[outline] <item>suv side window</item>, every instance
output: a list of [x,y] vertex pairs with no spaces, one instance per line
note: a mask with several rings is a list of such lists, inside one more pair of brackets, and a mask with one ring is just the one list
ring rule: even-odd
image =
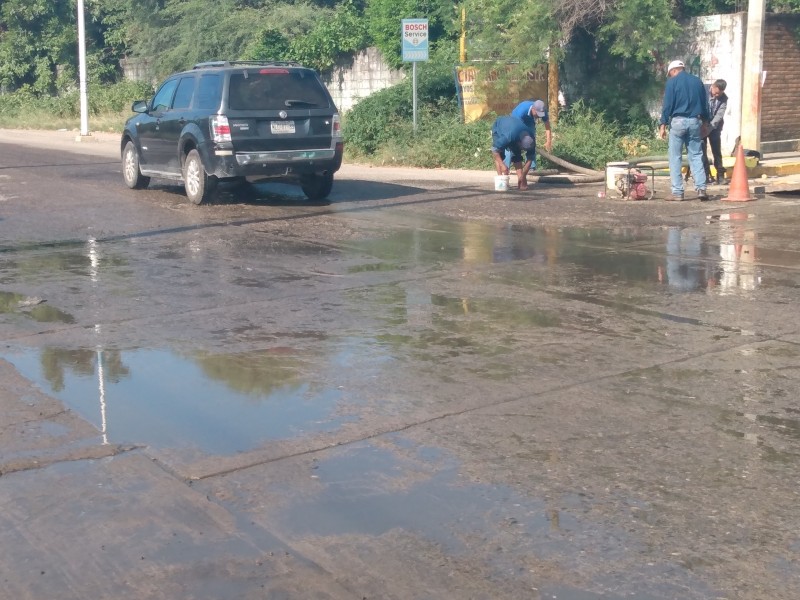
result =
[[156,94],[151,104],[151,112],[162,112],[168,109],[171,103],[178,81],[177,79],[170,79],[163,84]]
[[190,107],[194,88],[195,78],[191,76],[181,78],[178,84],[173,103],[171,108],[178,109],[186,109]]
[[203,75],[201,76],[197,93],[197,97],[195,102],[196,108],[204,110],[217,110],[221,102],[221,96],[222,78],[218,75]]

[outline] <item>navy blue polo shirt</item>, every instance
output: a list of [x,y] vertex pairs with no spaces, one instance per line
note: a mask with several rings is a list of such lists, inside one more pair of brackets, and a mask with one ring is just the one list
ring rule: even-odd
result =
[[708,110],[707,95],[705,87],[699,78],[683,70],[673,77],[669,78],[666,84],[660,124],[668,125],[672,117],[700,117],[706,121],[711,120]]

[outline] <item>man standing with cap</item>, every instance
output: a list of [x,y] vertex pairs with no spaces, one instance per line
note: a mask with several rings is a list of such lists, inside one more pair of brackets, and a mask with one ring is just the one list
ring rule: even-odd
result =
[[686,147],[689,165],[699,199],[703,201],[709,200],[706,189],[707,180],[702,158],[702,140],[701,129],[703,124],[709,122],[709,113],[705,87],[699,78],[686,72],[684,64],[681,60],[673,60],[667,67],[668,79],[665,89],[659,132],[659,137],[664,140],[667,136],[667,126],[669,126],[668,152],[672,195],[668,200],[679,201],[684,200],[684,188],[681,173],[683,147]]

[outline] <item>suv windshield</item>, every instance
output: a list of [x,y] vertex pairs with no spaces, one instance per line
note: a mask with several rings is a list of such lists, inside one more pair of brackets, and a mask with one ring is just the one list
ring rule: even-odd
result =
[[286,69],[267,68],[231,74],[229,88],[229,107],[235,110],[278,110],[288,108],[306,108],[329,107],[329,101],[323,87],[312,73],[303,71],[290,71]]

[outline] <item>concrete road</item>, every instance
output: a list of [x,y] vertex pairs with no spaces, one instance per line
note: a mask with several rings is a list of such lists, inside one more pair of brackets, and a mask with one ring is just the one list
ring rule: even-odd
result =
[[493,193],[491,174],[345,166],[327,206],[309,206],[292,186],[228,187],[209,206],[192,206],[177,186],[156,182],[143,192],[124,188],[113,135],[75,143],[73,134],[0,131],[0,530],[2,598],[17,599],[552,599],[795,599],[800,597],[800,321],[798,317],[800,198],[771,196],[749,203],[598,200],[598,186],[534,186],[527,192]]

